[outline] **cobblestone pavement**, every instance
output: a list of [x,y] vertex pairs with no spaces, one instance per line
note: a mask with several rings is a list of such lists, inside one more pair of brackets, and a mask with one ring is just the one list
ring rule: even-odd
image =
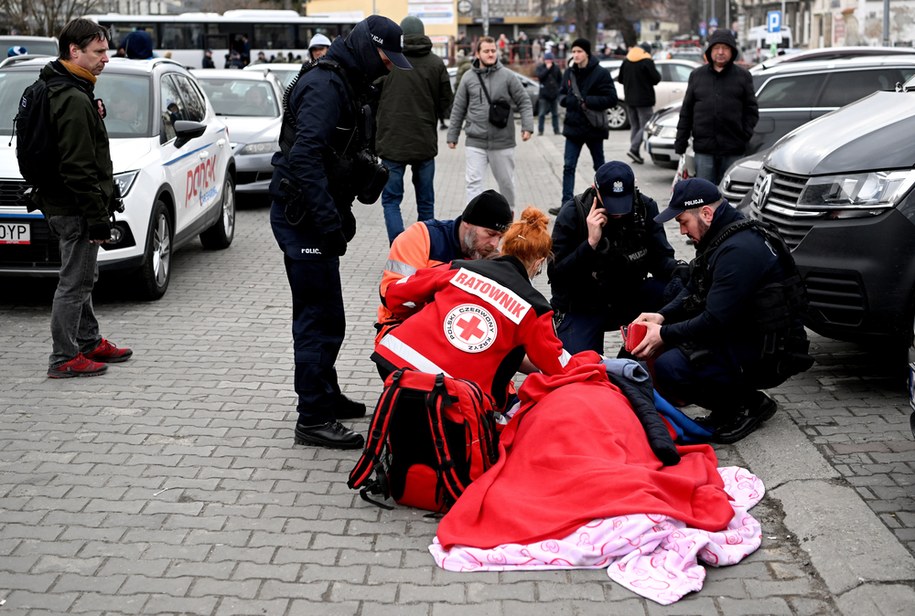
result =
[[[915,447],[908,426],[902,379],[896,367],[853,345],[812,337],[817,366],[772,392],[783,411],[741,444],[717,447],[722,465],[744,465],[767,482],[768,496],[752,511],[763,523],[763,548],[736,567],[709,570],[704,589],[667,608],[654,604],[609,581],[602,571],[455,574],[437,569],[426,549],[435,533],[436,520],[402,507],[388,513],[365,503],[344,484],[357,453],[292,446],[294,410],[288,292],[280,255],[270,232],[265,207],[240,210],[235,242],[227,252],[206,252],[196,243],[175,255],[173,283],[164,299],[149,304],[122,299],[120,284],[103,280],[95,302],[105,336],[134,348],[134,359],[95,379],[46,380],[51,284],[0,278],[0,587],[1,614],[197,614],[446,615],[476,613],[489,615],[830,614],[910,614],[915,601]],[[349,395],[373,405],[381,389],[369,356],[378,280],[387,249],[380,206],[356,206],[360,232],[342,262],[349,331],[337,365],[341,383]],[[518,146],[518,209],[527,202],[546,208],[558,204],[563,140],[548,134]],[[464,204],[463,151],[443,148],[437,160],[438,217],[457,216]],[[636,169],[643,190],[665,204],[672,172],[647,165]],[[606,147],[608,158],[624,158],[627,136],[616,132]],[[591,176],[587,152],[579,164],[578,190]],[[671,227],[672,241],[683,257],[692,252]],[[410,188],[403,210],[413,212]],[[608,353],[620,342],[608,336]],[[353,424],[364,431],[367,419]]]

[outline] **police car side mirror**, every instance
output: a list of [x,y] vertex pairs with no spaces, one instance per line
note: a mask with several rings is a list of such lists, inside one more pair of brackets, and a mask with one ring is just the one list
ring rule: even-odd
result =
[[179,120],[174,123],[174,127],[177,137],[175,143],[175,148],[180,148],[191,140],[204,134],[206,128],[205,124],[198,122],[183,120]]

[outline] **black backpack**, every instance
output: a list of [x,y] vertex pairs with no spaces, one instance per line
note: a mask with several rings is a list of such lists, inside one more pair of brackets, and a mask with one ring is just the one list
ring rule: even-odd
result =
[[18,112],[15,117],[13,135],[17,137],[16,151],[20,173],[29,185],[53,183],[55,178],[59,178],[60,158],[56,130],[50,120],[49,85],[69,81],[64,77],[56,76],[47,81],[40,78],[24,90],[19,102]]

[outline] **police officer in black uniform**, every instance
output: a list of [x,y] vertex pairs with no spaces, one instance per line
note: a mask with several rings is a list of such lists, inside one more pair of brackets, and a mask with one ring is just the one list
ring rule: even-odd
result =
[[552,293],[551,304],[557,316],[557,333],[566,350],[572,354],[585,350],[593,350],[602,354],[604,333],[629,323],[640,313],[654,311],[664,305],[665,291],[679,265],[674,256],[674,251],[667,239],[662,225],[653,221],[659,210],[656,202],[636,189],[633,170],[624,162],[612,161],[599,167],[592,186],[563,205],[557,217],[552,235],[555,258],[547,267]]
[[346,38],[335,39],[324,59],[304,65],[295,82],[287,89],[284,119],[280,139],[281,151],[273,156],[274,173],[269,191],[273,199],[270,217],[275,239],[284,253],[285,266],[292,293],[295,370],[295,390],[298,395],[298,419],[295,430],[295,443],[354,450],[363,447],[363,437],[340,424],[338,420],[363,416],[366,411],[364,404],[347,399],[340,390],[334,365],[344,337],[345,317],[338,261],[357,230],[351,204],[357,198],[364,203],[374,203],[386,182],[386,172],[372,152],[374,98],[372,83],[395,67],[406,69],[412,68],[402,53],[402,29],[387,17],[373,15],[356,25]]
[[632,354],[644,359],[656,357],[653,366],[654,384],[661,394],[677,404],[698,404],[712,413],[698,420],[714,431],[712,441],[730,444],[745,437],[776,412],[776,403],[761,390],[782,384],[790,376],[808,369],[814,361],[807,353],[809,344],[801,321],[806,302],[804,286],[787,246],[772,226],[746,218],[723,198],[715,185],[705,179],[695,178],[678,182],[667,209],[655,218],[659,223],[676,218],[682,232],[696,243],[697,257],[691,262],[689,282],[679,295],[657,313],[640,315],[639,320],[647,324],[648,333]]

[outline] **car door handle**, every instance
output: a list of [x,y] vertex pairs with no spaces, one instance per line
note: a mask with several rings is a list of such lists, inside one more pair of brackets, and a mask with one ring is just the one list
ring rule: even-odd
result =
[[205,160],[209,157],[209,153],[206,151],[202,151],[198,154],[198,158],[201,160]]
[[223,148],[226,144],[226,140],[224,139],[220,139],[215,143],[219,146],[217,147]]

